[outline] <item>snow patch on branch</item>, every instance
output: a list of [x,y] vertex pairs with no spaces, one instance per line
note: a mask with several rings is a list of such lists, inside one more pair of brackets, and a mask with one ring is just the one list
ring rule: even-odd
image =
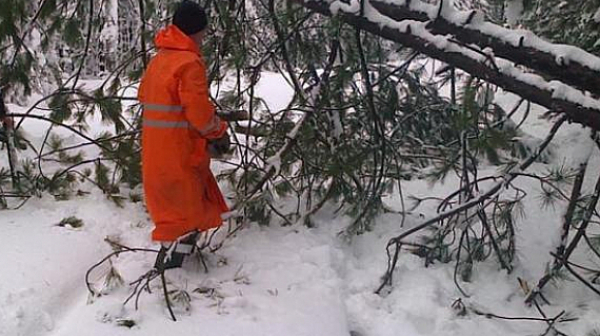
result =
[[364,16],[371,22],[378,23],[380,27],[386,27],[411,34],[427,41],[439,49],[449,52],[459,52],[479,61],[482,62],[487,58],[481,54],[476,52],[462,47],[449,41],[453,37],[449,35],[435,35],[429,32],[427,28],[427,22],[408,20],[396,21],[382,14],[369,4],[365,4],[365,12]]
[[577,62],[593,70],[600,70],[600,58],[597,57],[579,48],[573,46],[561,44],[553,44],[544,40],[528,30],[515,30],[504,28],[489,22],[482,23],[471,23],[466,27],[477,30],[484,34],[491,36],[500,40],[507,44],[517,47],[528,47],[543,52],[555,55],[558,65],[567,65],[572,61]]
[[548,82],[542,77],[538,75],[530,73],[525,73],[521,71],[511,62],[501,59],[496,59],[496,64],[501,72],[506,75],[510,76],[520,81],[539,88],[543,90],[552,92],[552,98],[566,101],[591,109],[600,110],[600,101],[597,100],[586,95],[579,90],[575,89],[568,85],[556,80]]
[[335,15],[341,10],[344,12],[349,13],[358,13],[360,10],[360,4],[359,0],[351,0],[350,3],[346,3],[338,0],[337,1],[333,1],[330,5],[329,9],[332,14]]

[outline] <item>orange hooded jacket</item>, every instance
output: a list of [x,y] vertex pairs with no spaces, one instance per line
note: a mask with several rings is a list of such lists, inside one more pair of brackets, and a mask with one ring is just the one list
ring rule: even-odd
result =
[[151,239],[158,241],[173,241],[180,236],[192,230],[205,230],[216,227],[222,224],[221,214],[228,210],[217,183],[210,170],[210,157],[207,150],[207,139],[220,138],[226,131],[227,125],[216,116],[214,107],[209,99],[205,65],[198,47],[194,41],[175,26],[171,25],[157,33],[155,43],[159,51],[149,64],[140,84],[138,96],[143,108],[142,151],[142,169],[144,190],[148,209],[155,226]]

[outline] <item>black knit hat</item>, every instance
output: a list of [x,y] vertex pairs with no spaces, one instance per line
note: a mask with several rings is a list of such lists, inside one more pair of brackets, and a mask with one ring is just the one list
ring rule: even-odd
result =
[[205,10],[201,6],[194,2],[185,0],[179,4],[172,19],[172,23],[180,29],[184,33],[187,35],[193,35],[205,29],[208,24],[208,19]]

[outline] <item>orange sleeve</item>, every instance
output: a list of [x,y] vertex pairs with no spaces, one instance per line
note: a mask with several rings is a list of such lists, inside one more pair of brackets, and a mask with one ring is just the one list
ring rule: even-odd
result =
[[215,113],[215,109],[209,98],[208,86],[205,69],[201,62],[195,61],[187,64],[182,68],[181,81],[179,89],[180,100],[184,110],[185,116],[189,123],[199,132],[201,136],[209,139],[218,138],[222,136],[226,130],[227,126]]

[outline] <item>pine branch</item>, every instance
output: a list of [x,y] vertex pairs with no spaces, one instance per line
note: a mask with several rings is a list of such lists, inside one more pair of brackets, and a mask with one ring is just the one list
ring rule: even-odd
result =
[[25,113],[11,113],[7,115],[10,117],[18,117],[34,119],[46,121],[54,125],[66,128],[67,129],[82,138],[111,153],[115,152],[111,148],[106,146],[99,141],[91,138],[82,132],[73,127],[69,125],[57,122],[47,117]]
[[595,287],[591,284],[584,278],[580,275],[571,267],[571,263],[567,261],[567,262],[564,263],[565,268],[574,276],[587,287],[595,293],[600,296],[600,290]]
[[563,217],[563,224],[561,232],[561,242],[556,251],[556,257],[554,260],[551,270],[540,279],[534,289],[530,292],[525,301],[527,304],[531,304],[536,298],[542,290],[543,288],[562,267],[568,240],[568,233],[572,225],[573,217],[578,201],[580,200],[581,190],[587,166],[587,161],[580,165],[571,194],[570,201],[564,216]]
[[139,248],[131,248],[120,249],[109,254],[103,258],[98,262],[90,267],[86,272],[85,277],[86,286],[90,294],[97,297],[98,293],[93,289],[90,279],[92,272],[98,267],[103,264],[111,258],[127,252],[145,252],[158,253],[159,251],[151,249]]
[[[329,58],[328,64],[323,73],[319,82],[306,97],[301,100],[318,107],[318,101],[322,91],[327,84],[337,55],[337,48],[334,48]],[[273,160],[281,160],[283,156],[287,155],[295,143],[299,133],[299,131],[317,111],[313,110],[304,114],[302,118],[298,122],[288,136],[285,143],[273,157],[266,162],[270,162]],[[254,185],[252,189],[245,195],[245,200],[234,205],[231,209],[232,213],[244,206],[244,204],[253,198],[271,178],[279,173],[278,169],[274,164],[269,164],[266,169],[266,172],[258,183]],[[304,89],[298,93],[304,96]]]
[[[15,65],[20,51],[25,45],[24,41],[26,37],[30,32],[31,28],[33,28],[34,24],[39,18],[44,8],[48,4],[49,0],[43,0],[39,5],[38,9],[29,22],[24,30],[22,35],[16,39],[17,44],[14,48],[14,52],[12,58],[10,62],[10,68],[13,68]],[[9,84],[5,81],[8,79],[8,76],[2,76],[5,78],[0,79],[0,90],[5,88]]]
[[94,141],[82,143],[70,146],[59,148],[42,154],[40,150],[37,159],[43,159],[54,154],[55,154],[85,147],[90,146],[96,145],[100,143],[108,143],[121,141],[124,138],[131,136],[137,136],[142,132],[138,130],[139,131],[133,131],[124,133],[107,138],[100,138],[94,139]]
[[379,294],[384,287],[391,284],[392,275],[396,267],[399,252],[403,239],[430,226],[439,222],[444,219],[452,216],[471,208],[478,206],[495,195],[505,186],[509,185],[511,181],[518,177],[518,173],[528,168],[541,154],[548,146],[560,128],[567,119],[563,117],[555,123],[547,136],[534,153],[533,153],[513,170],[506,173],[500,177],[502,181],[495,184],[489,190],[470,200],[448,211],[444,212],[433,218],[429,219],[393,238],[387,244],[388,249],[395,245],[396,251],[393,261],[389,263],[389,267],[384,275],[382,283],[375,293]]
[[[581,238],[585,237],[587,228],[589,225],[599,199],[600,199],[600,176],[595,185],[594,193],[585,209],[583,218],[579,227],[574,237],[568,247],[564,251],[564,253],[560,253],[564,248],[562,244],[559,247],[556,254],[552,254],[555,258],[555,263],[552,274],[558,272],[563,266],[587,287],[596,293],[600,295],[600,291],[594,287],[586,280],[571,268],[569,260],[572,254],[578,246]],[[535,300],[535,297],[541,293],[541,290],[551,277],[552,276],[545,275],[540,281],[534,290],[527,298],[526,302],[530,303]],[[567,212],[571,212],[571,218],[576,206],[570,204]],[[561,239],[563,243],[566,238],[564,231]],[[583,180],[583,173],[581,176],[581,180]],[[579,190],[582,188],[579,185]]]

